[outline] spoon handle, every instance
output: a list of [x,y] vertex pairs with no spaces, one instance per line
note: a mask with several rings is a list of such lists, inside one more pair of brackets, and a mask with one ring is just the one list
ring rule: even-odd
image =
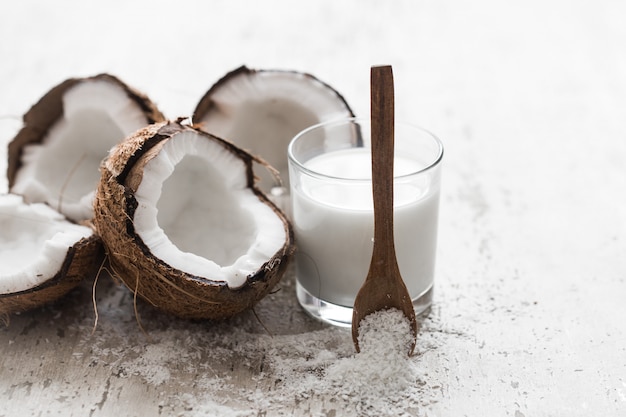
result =
[[[392,66],[373,66],[371,70],[371,130],[371,144],[372,160],[372,171],[374,214],[374,245],[372,262],[395,261],[393,218],[394,140],[394,94]],[[393,268],[393,265],[384,265],[388,268]]]

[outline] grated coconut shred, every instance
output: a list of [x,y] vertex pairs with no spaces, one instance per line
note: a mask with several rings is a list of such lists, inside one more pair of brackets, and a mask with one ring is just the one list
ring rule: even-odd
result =
[[359,339],[360,353],[338,360],[328,367],[325,378],[326,385],[343,398],[353,398],[358,400],[355,405],[360,415],[379,415],[382,411],[390,415],[402,415],[404,411],[411,408],[411,397],[418,394],[411,389],[419,383],[419,373],[407,354],[412,340],[410,325],[401,311],[393,309],[370,314],[361,321],[359,329]]
[[[101,317],[96,331],[91,335],[93,323],[87,318],[74,330],[83,336],[73,355],[75,360],[107,369],[113,377],[131,380],[159,398],[159,415],[194,417],[240,417],[309,415],[322,417],[357,416],[427,416],[440,394],[439,387],[429,386],[428,368],[423,365],[421,356],[440,344],[437,333],[427,329],[419,335],[414,356],[407,356],[411,336],[409,323],[399,310],[389,310],[369,315],[362,321],[359,336],[360,353],[356,354],[349,329],[320,325],[314,330],[292,333],[297,326],[289,326],[289,334],[270,335],[247,317],[237,317],[225,322],[212,323],[177,320],[147,308],[139,312],[148,333],[138,332],[135,317],[121,314],[131,294],[115,291],[101,306]],[[275,318],[264,316],[270,323]]]
[[[399,310],[389,310],[367,316],[361,323],[359,340],[361,352],[355,353],[349,332],[331,328],[303,334],[272,336],[264,334],[250,334],[243,330],[235,330],[214,339],[192,329],[151,332],[153,343],[128,349],[100,338],[96,344],[90,339],[91,361],[103,361],[114,369],[114,373],[123,378],[140,377],[150,386],[160,387],[181,383],[177,373],[190,373],[198,375],[193,387],[181,386],[178,394],[164,399],[160,405],[164,410],[185,408],[184,416],[257,416],[263,409],[267,417],[289,415],[301,400],[317,397],[332,399],[328,404],[324,404],[317,414],[311,409],[311,415],[327,416],[330,410],[336,410],[336,415],[381,416],[419,416],[421,375],[414,359],[407,356],[410,333],[409,324]],[[258,370],[246,384],[234,378],[234,373],[212,368],[226,358],[246,369]],[[203,394],[197,396],[190,392],[196,389]]]

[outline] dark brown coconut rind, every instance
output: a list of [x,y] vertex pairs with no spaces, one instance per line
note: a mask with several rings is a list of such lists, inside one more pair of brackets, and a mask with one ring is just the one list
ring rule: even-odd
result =
[[[129,289],[158,308],[182,318],[201,319],[219,319],[231,316],[252,307],[276,285],[284,273],[294,251],[293,230],[283,213],[256,188],[252,171],[252,156],[228,142],[194,128],[174,122],[166,122],[149,126],[141,130],[113,149],[108,159],[103,162],[101,169],[102,175],[94,203],[95,215],[94,223],[103,240],[113,274],[123,281]],[[189,130],[217,142],[230,151],[238,155],[245,162],[248,185],[262,203],[271,207],[283,222],[285,234],[285,245],[255,273],[247,277],[246,284],[232,290],[224,281],[215,281],[208,277],[199,277],[171,267],[160,259],[154,257],[134,229],[133,220],[137,202],[134,195],[139,184],[144,166],[168,140],[177,134]]]
[[[255,73],[268,72],[288,73],[301,74],[325,86],[337,96],[338,100],[343,103],[350,117],[354,117],[354,113],[343,96],[328,84],[309,73],[301,73],[296,71],[286,70],[251,69],[243,65],[225,75],[209,88],[197,105],[194,111],[192,118],[193,123],[198,125],[200,129],[202,126],[201,121],[216,105],[212,95],[225,84],[230,82],[234,79],[241,76],[247,76]],[[237,138],[225,138],[234,140]]]
[[68,249],[65,259],[60,270],[51,278],[37,286],[30,289],[14,293],[0,294],[0,317],[8,321],[8,314],[29,310],[43,305],[58,299],[77,286],[82,280],[95,274],[104,257],[104,251],[99,237],[95,234],[87,238],[84,238]]
[[8,164],[7,173],[9,188],[13,186],[17,173],[21,166],[21,158],[23,149],[26,145],[42,142],[52,125],[63,116],[63,96],[70,89],[76,85],[86,81],[99,80],[109,82],[122,88],[130,99],[144,112],[148,124],[166,120],[163,115],[151,101],[148,97],[130,87],[114,76],[107,74],[100,74],[95,76],[86,78],[71,78],[54,87],[41,98],[23,117],[23,127],[8,145]]

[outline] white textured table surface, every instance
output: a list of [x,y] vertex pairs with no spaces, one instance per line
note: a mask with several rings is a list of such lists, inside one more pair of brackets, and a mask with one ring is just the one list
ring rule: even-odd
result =
[[[405,410],[407,415],[458,416],[626,416],[626,24],[626,3],[619,1],[388,1],[181,1],[171,2],[21,1],[0,3],[0,142],[2,148],[21,126],[20,116],[49,89],[66,78],[109,72],[149,95],[170,118],[189,115],[207,88],[226,72],[240,65],[308,71],[339,89],[359,115],[367,115],[370,64],[394,65],[398,118],[417,123],[437,133],[446,147],[435,302],[421,329],[414,363],[422,372]],[[178,415],[202,416],[355,415],[354,402],[311,390],[297,395],[279,383],[289,366],[307,376],[324,371],[330,360],[351,355],[350,334],[312,321],[295,303],[292,274],[281,283],[281,291],[264,299],[257,308],[258,316],[275,335],[269,337],[250,312],[223,323],[191,323],[171,318],[140,302],[138,309],[148,337],[136,325],[131,293],[103,278],[96,289],[99,320],[95,333],[90,281],[55,304],[11,318],[10,327],[0,329],[0,415],[129,416]],[[325,353],[327,360],[300,369],[302,352]],[[324,345],[309,347],[308,339]]]

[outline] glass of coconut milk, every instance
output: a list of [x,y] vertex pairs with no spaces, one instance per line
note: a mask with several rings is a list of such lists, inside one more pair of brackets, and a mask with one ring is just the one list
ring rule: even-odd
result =
[[[370,120],[353,118],[317,124],[299,133],[290,143],[288,153],[293,225],[296,239],[296,275],[297,297],[304,309],[314,317],[339,326],[350,326],[354,300],[367,275],[373,246],[374,226],[371,175]],[[394,205],[395,245],[400,271],[413,300],[416,313],[422,312],[430,306],[432,299],[436,250],[438,214],[443,146],[433,134],[416,126],[395,122]]]

